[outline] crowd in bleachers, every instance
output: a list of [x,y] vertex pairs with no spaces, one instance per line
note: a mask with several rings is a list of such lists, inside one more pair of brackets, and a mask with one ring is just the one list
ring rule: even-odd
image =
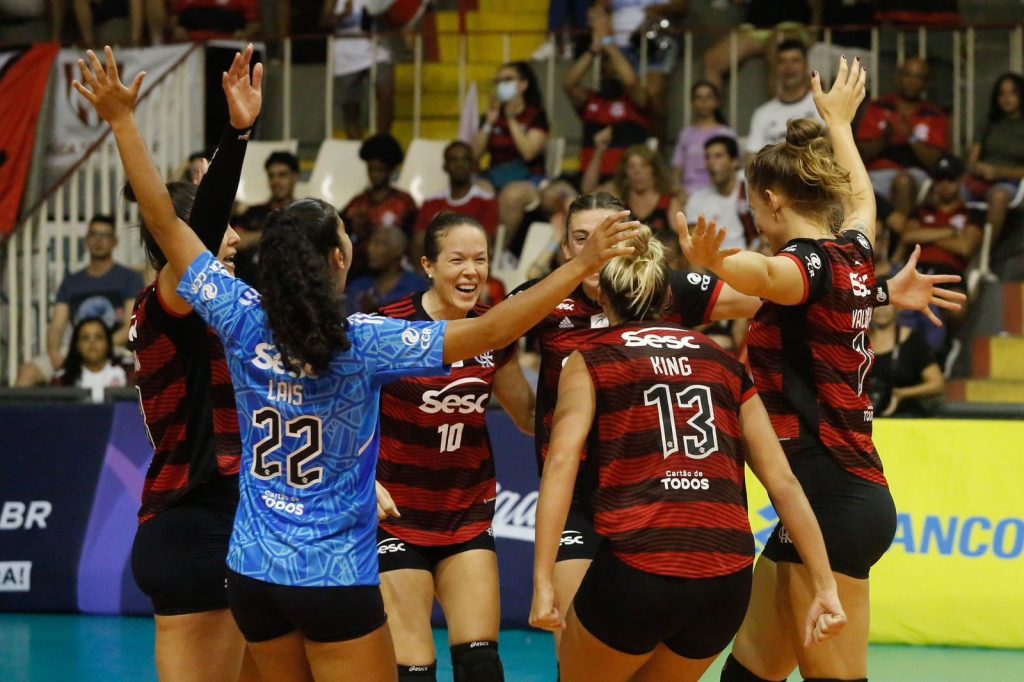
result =
[[[336,203],[356,246],[348,296],[352,310],[371,311],[428,284],[420,264],[425,226],[438,211],[466,212],[482,222],[494,247],[490,303],[526,278],[541,276],[560,260],[566,206],[580,193],[606,191],[620,198],[667,245],[674,267],[687,268],[676,239],[676,213],[683,210],[691,224],[702,213],[728,229],[727,246],[764,249],[747,202],[743,164],[762,147],[783,140],[788,119],[817,116],[810,87],[810,71],[841,53],[869,58],[869,27],[883,20],[947,26],[957,21],[956,2],[844,0],[746,2],[746,19],[736,36],[712,44],[701,57],[701,77],[689,91],[691,118],[680,130],[667,130],[666,110],[681,103],[682,96],[666,92],[667,75],[676,67],[680,49],[672,31],[688,4],[671,0],[551,0],[550,29],[558,39],[544,45],[564,61],[559,97],[567,98],[581,123],[578,164],[551,164],[550,114],[556,103],[544,101],[533,64],[525,60],[499,66],[488,106],[464,139],[437,143],[408,161],[401,144],[389,132],[394,112],[394,76],[388,42],[334,41],[336,130],[359,141],[358,159],[365,168],[364,190],[332,197],[332,174],[349,174],[354,166],[333,167],[319,157],[309,183],[302,187],[295,141],[262,152],[269,195],[245,174],[241,193],[267,198],[241,207],[234,224],[240,235],[237,274],[258,287],[258,242],[263,219],[301,194],[314,194]],[[1010,72],[999,77],[991,93],[986,124],[963,159],[955,156],[949,112],[928,98],[929,62],[909,56],[878,85],[882,95],[864,105],[854,131],[879,201],[878,270],[902,263],[914,245],[922,245],[920,267],[930,272],[968,275],[985,238],[996,246],[1024,190],[1024,78]],[[334,31],[359,36],[372,22],[365,0],[277,1],[275,26],[262,25],[259,0],[232,0],[225,4],[196,0],[108,2],[73,2],[81,43],[94,44],[94,25],[120,13],[130,18],[132,42],[285,35],[290,32]],[[916,315],[878,316],[879,382],[880,413],[916,411],[922,398],[942,392],[942,366],[949,374],[964,311],[938,329]],[[722,115],[723,88],[734,56],[739,62],[762,57],[768,67],[763,102],[754,112],[746,136],[741,138]],[[50,329],[49,364],[23,380],[42,381],[60,364],[62,329]],[[741,352],[744,325],[712,330],[721,342]],[[376,116],[371,126],[368,78],[376,77]],[[826,43],[814,27],[840,27]],[[64,0],[51,0],[51,16],[56,22]],[[0,12],[10,11],[11,0],[0,0]]]

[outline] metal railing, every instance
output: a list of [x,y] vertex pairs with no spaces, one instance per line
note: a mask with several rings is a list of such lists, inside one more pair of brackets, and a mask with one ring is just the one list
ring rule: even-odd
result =
[[[65,274],[84,268],[89,258],[83,241],[88,222],[95,213],[114,215],[118,243],[114,255],[116,262],[141,269],[145,266],[145,254],[137,232],[127,228],[138,223],[138,205],[123,202],[119,196],[126,177],[108,127],[78,162],[43,193],[43,197],[26,211],[24,217],[4,245],[2,291],[7,301],[1,323],[6,330],[0,347],[0,367],[12,385],[21,364],[46,351],[46,332],[57,290]],[[141,130],[162,175],[168,179],[188,156],[197,138],[202,139],[202,121],[191,115],[190,103],[203,96],[202,89],[189,82],[187,71],[193,60],[203,60],[203,50],[191,49],[143,93],[136,111]]]

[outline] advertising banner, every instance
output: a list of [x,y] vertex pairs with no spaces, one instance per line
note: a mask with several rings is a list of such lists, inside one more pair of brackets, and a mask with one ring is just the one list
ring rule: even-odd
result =
[[[95,143],[106,129],[106,124],[99,118],[94,109],[70,84],[81,76],[76,63],[83,55],[83,50],[63,49],[59,53],[55,67],[56,86],[54,91],[52,125],[48,138],[46,165],[46,187],[51,186],[82,157],[88,148]],[[116,57],[121,78],[130,83],[137,73],[143,70],[147,73],[140,96],[144,96],[147,91],[189,51],[191,44],[140,48],[122,48],[117,50]]]
[[78,563],[112,416],[108,405],[48,405],[14,406],[3,405],[0,409],[0,451],[3,473],[0,477],[0,611],[39,611],[72,612],[77,610],[76,588]]

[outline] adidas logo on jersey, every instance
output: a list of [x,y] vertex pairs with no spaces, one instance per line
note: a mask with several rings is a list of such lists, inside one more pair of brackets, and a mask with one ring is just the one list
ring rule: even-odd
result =
[[561,329],[570,329],[575,328],[570,318],[564,317],[560,322],[558,326]]

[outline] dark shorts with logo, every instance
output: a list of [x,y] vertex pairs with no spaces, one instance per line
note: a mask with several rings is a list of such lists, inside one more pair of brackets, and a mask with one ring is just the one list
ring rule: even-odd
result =
[[[791,463],[792,470],[801,484],[821,528],[833,572],[859,579],[867,579],[871,568],[890,547],[896,531],[896,511],[892,497],[887,487],[866,480],[842,469],[825,452],[795,459]],[[794,545],[780,521],[774,530],[762,554],[774,562],[802,563]]]
[[307,639],[318,642],[338,642],[352,640],[368,634],[385,624],[387,619],[379,586],[299,587],[273,584],[251,578],[228,569],[228,595],[232,615],[247,642],[264,642],[298,631]]
[[489,529],[466,542],[450,545],[428,546],[409,543],[378,527],[378,542],[377,547],[380,573],[405,569],[424,570],[432,573],[440,562],[454,555],[473,550],[481,550],[496,551],[493,530]]
[[631,655],[650,653],[661,643],[678,655],[690,659],[703,659],[720,653],[738,631],[746,611],[751,590],[752,572],[749,567],[734,574],[711,578],[691,579],[658,575],[639,570],[621,561],[605,543],[598,551],[575,596],[572,607],[579,621],[587,631],[609,647]]
[[569,512],[561,538],[555,562],[577,559],[594,560],[602,540],[595,530],[589,514],[576,507],[572,507]]
[[205,500],[192,496],[186,501],[165,510],[138,527],[132,548],[131,565],[135,580],[142,592],[150,597],[157,615],[181,615],[229,608],[226,587],[226,560],[236,507],[233,499],[218,501],[207,495]]

